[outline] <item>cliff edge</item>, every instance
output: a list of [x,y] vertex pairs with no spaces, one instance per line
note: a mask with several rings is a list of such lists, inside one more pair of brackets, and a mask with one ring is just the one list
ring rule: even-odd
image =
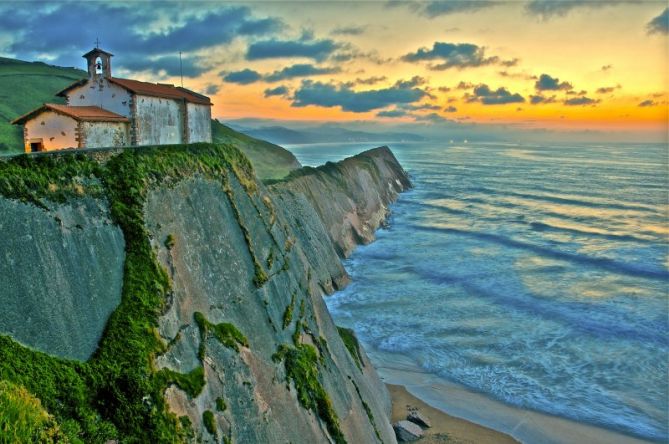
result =
[[0,238],[0,277],[8,288],[0,296],[4,309],[0,316],[0,377],[34,394],[71,442],[189,442],[396,442],[389,420],[390,401],[385,387],[350,333],[335,326],[321,297],[347,282],[339,257],[349,254],[356,244],[369,242],[387,214],[387,207],[410,182],[388,148],[375,149],[333,165],[298,170],[285,180],[267,187],[258,181],[250,161],[232,145],[193,145],[17,157],[0,163],[0,224],[8,235]]

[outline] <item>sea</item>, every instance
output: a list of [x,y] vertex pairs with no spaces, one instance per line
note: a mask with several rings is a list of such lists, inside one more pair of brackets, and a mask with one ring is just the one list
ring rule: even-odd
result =
[[[433,389],[436,382],[454,386],[505,409],[530,412],[613,432],[615,436],[667,443],[669,414],[669,152],[666,144],[580,144],[446,143],[420,142],[388,144],[411,178],[414,187],[392,204],[389,228],[380,230],[374,243],[357,249],[344,263],[353,280],[348,287],[325,300],[337,324],[353,328],[376,366],[392,376],[393,361],[399,364],[392,382],[410,384],[411,373],[429,376]],[[287,146],[303,165],[315,166],[356,154],[379,144],[341,143]],[[513,421],[482,415],[479,422],[496,425],[524,441],[553,442],[522,431]],[[467,400],[461,402],[462,416],[467,416]],[[445,411],[450,399],[441,399]],[[438,392],[431,397],[439,404]]]

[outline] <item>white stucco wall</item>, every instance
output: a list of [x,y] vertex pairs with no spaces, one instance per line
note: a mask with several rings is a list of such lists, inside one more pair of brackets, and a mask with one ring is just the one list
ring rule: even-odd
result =
[[41,113],[32,119],[26,122],[24,131],[25,139],[26,151],[30,151],[30,142],[34,139],[41,139],[45,150],[49,151],[67,148],[78,148],[78,143],[76,140],[76,130],[78,125],[77,121],[70,117],[59,114],[52,111],[46,111]]
[[137,95],[136,98],[136,135],[137,145],[173,144],[182,143],[183,135],[183,120],[181,116],[181,106],[179,102],[175,100]]
[[207,105],[203,105],[188,103],[187,105],[188,123],[188,139],[189,143],[202,142],[212,142],[211,123],[211,107]]
[[111,83],[106,79],[102,78],[98,80],[91,80],[89,79],[87,83],[68,92],[68,104],[74,106],[97,106],[107,110],[124,116],[130,118],[130,113],[131,93],[125,89],[117,85]]
[[129,136],[129,124],[121,122],[83,122],[82,125],[84,144],[85,148],[111,147],[128,146],[130,141]]

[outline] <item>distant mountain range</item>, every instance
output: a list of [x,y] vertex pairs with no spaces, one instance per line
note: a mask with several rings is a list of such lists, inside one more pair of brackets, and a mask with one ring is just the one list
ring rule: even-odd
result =
[[228,122],[229,126],[252,137],[269,141],[276,144],[283,145],[340,142],[381,142],[424,141],[428,139],[420,135],[404,132],[395,132],[377,133],[345,129],[341,127],[332,125],[324,125],[317,127],[306,129],[293,129],[282,126],[263,126],[255,128],[237,124],[234,122]]

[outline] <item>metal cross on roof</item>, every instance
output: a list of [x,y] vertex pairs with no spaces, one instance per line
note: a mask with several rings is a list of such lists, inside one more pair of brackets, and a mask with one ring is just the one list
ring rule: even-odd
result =
[[99,43],[99,38],[96,37],[96,41],[95,42],[96,48],[100,49],[99,48],[99,45],[100,41]]

